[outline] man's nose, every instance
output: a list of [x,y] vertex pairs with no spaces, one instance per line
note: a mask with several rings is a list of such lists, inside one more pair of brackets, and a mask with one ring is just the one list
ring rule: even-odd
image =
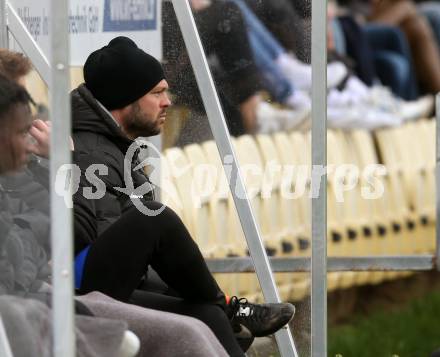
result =
[[162,101],[162,105],[163,107],[167,107],[171,106],[172,103],[167,93],[165,93],[164,100]]

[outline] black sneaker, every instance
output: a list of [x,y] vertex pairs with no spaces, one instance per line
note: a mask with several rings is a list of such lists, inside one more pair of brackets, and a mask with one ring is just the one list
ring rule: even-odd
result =
[[278,303],[256,304],[249,303],[244,297],[240,299],[233,295],[230,299],[228,307],[230,312],[229,314],[233,326],[239,324],[244,326],[256,337],[263,337],[274,333],[287,324],[292,319],[295,312],[295,307],[289,303]]
[[234,335],[240,347],[245,354],[254,341],[255,338],[249,330],[245,327],[239,324],[233,325]]

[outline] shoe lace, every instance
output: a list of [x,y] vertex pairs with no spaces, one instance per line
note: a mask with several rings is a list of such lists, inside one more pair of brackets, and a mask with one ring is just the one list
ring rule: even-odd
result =
[[264,319],[267,315],[269,310],[264,306],[258,306],[254,304],[247,302],[249,301],[245,298],[238,298],[237,296],[231,296],[230,301],[229,305],[232,313],[232,318],[236,317],[240,307],[249,307],[252,313],[248,316],[252,316],[255,320],[260,320]]
[[232,296],[231,298],[230,296],[229,306],[231,313],[232,318],[236,315],[239,310],[240,306],[245,305],[243,304],[248,304],[248,302],[246,298],[239,298],[236,296]]

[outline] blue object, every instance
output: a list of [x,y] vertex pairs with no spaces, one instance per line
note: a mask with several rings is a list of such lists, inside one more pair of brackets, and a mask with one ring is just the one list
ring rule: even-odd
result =
[[75,258],[74,264],[75,276],[75,287],[76,289],[80,289],[82,281],[84,267],[85,263],[90,247],[91,246],[88,246],[79,253]]
[[415,100],[418,96],[418,91],[417,82],[413,66],[410,48],[405,35],[400,28],[391,26],[376,24],[368,24],[363,27],[363,30],[373,51],[374,61],[376,68],[377,74],[383,84],[391,88],[393,93],[406,100]]

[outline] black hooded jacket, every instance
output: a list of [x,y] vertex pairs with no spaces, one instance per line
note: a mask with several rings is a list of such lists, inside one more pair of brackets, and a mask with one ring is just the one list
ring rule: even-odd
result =
[[[113,223],[120,218],[123,213],[133,206],[129,193],[119,191],[115,188],[126,188],[126,183],[124,177],[124,160],[128,149],[134,142],[124,136],[116,121],[110,115],[96,100],[84,84],[71,92],[72,108],[72,129],[75,148],[73,162],[79,166],[82,174],[78,192],[74,196],[75,222],[75,253],[78,253],[94,240]],[[105,194],[99,198],[89,199],[84,193],[84,188],[92,188],[92,192],[96,192],[97,185],[90,182],[85,176],[85,172],[92,164],[102,164],[107,168],[105,173],[90,169],[105,185]],[[130,176],[134,188],[138,187],[149,181],[143,170],[133,170],[139,163],[137,152],[131,159],[129,165],[131,169]],[[151,200],[152,190],[149,194],[143,196],[141,200]]]

